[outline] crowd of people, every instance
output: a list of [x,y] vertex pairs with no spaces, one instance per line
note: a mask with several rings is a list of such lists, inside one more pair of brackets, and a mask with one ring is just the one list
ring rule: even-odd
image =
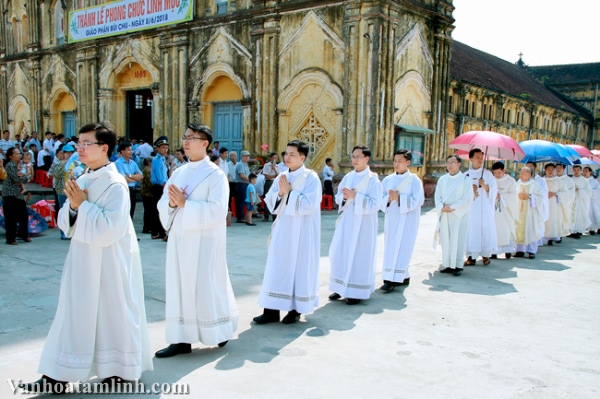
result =
[[[153,368],[146,316],[138,239],[132,223],[137,185],[141,185],[141,195],[145,210],[143,232],[166,241],[166,271],[165,340],[168,345],[154,354],[157,359],[190,353],[194,344],[223,347],[234,336],[240,318],[230,280],[226,256],[226,220],[234,202],[237,221],[254,227],[252,216],[264,193],[264,221],[274,220],[267,244],[267,259],[258,301],[263,313],[253,318],[255,324],[281,323],[292,324],[319,306],[319,265],[321,246],[321,202],[324,194],[333,196],[339,214],[329,251],[331,301],[343,299],[352,306],[370,298],[375,289],[379,210],[384,213],[384,241],[381,291],[386,294],[411,283],[409,267],[416,242],[424,196],[422,181],[409,170],[413,153],[403,149],[394,152],[394,172],[382,179],[370,169],[371,149],[358,145],[351,152],[352,169],[334,189],[334,165],[327,158],[322,181],[318,174],[304,165],[310,151],[307,142],[292,140],[282,154],[273,153],[257,173],[251,171],[248,151],[241,151],[238,163],[237,154],[217,145],[208,126],[189,124],[182,137],[182,146],[171,159],[168,137],[160,137],[151,145],[118,141],[113,126],[100,122],[81,127],[77,142],[57,145],[51,170],[61,196],[57,221],[64,238],[72,240],[65,262],[57,311],[40,359],[40,380],[19,386],[29,392],[64,392],[69,381],[84,381],[96,375],[109,385],[139,379],[142,372]],[[461,159],[454,154],[446,160],[447,173],[439,179],[435,193],[435,206],[438,216],[435,241],[442,245],[442,273],[461,274],[464,266],[473,266],[480,256],[485,266],[499,255],[534,258],[539,246],[560,243],[563,238],[600,233],[600,186],[590,175],[591,169],[574,166],[574,178],[567,177],[563,165],[545,164],[545,178],[535,174],[535,164],[522,167],[518,183],[505,172],[503,163],[495,163],[491,172],[484,168],[483,151],[476,149],[469,152],[470,168],[464,173],[460,171]],[[22,155],[14,145],[5,152],[10,161],[6,172],[17,179],[9,181],[9,194],[23,196],[21,182],[26,175],[16,169]],[[67,167],[76,154],[77,164]],[[27,239],[26,232],[11,230]],[[74,172],[85,164],[86,171]],[[265,185],[259,189],[259,175]]]
[[538,175],[536,162],[529,162],[520,169],[518,182],[506,173],[503,162],[494,162],[491,173],[483,167],[484,153],[479,149],[474,149],[469,152],[470,168],[464,173],[460,171],[461,159],[457,154],[449,156],[446,163],[447,173],[438,180],[435,193],[435,206],[439,216],[434,243],[441,243],[443,256],[440,272],[460,275],[464,267],[475,265],[478,257],[482,258],[483,265],[488,265],[502,253],[507,260],[513,256],[535,259],[539,246],[560,244],[564,237],[578,239],[584,234],[600,234],[600,187],[590,166],[572,165],[573,177],[566,175],[566,165],[548,162],[544,166],[544,177]]

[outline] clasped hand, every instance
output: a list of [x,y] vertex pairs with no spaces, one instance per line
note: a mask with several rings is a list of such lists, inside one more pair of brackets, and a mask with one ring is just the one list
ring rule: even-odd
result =
[[389,200],[390,202],[398,200],[399,202],[399,194],[398,192],[393,190],[389,190],[388,193]]
[[80,188],[75,180],[66,180],[65,183],[65,187],[64,191],[70,204],[70,208],[73,210],[77,210],[81,204],[83,202],[87,200],[87,193],[88,193],[87,189],[83,190]]
[[279,197],[282,197],[288,194],[291,190],[291,185],[287,179],[287,175],[281,175],[278,185],[279,187],[279,192],[278,190]]
[[343,197],[345,200],[352,199],[356,197],[356,193],[354,189],[342,188]]
[[182,190],[173,184],[168,186],[169,203],[170,207],[174,208],[177,207],[181,207],[181,208],[185,207],[186,197],[186,193],[185,189]]

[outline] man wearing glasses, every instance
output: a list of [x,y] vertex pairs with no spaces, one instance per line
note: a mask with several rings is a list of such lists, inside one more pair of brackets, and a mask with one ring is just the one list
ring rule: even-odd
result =
[[222,170],[210,160],[206,151],[212,140],[212,133],[208,127],[190,123],[182,138],[184,150],[190,161],[173,172],[165,187],[164,193],[158,204],[161,222],[169,232],[166,257],[166,340],[169,346],[155,353],[157,358],[165,358],[191,352],[191,345],[198,342],[208,346],[224,346],[232,337],[237,327],[239,316],[229,277],[226,259],[226,219],[228,208],[229,188],[227,178]]
[[110,385],[140,378],[142,372],[153,368],[145,309],[140,255],[134,227],[129,216],[129,192],[126,180],[108,159],[117,142],[114,130],[104,124],[88,124],[79,129],[80,141],[76,146],[82,162],[89,167],[88,172],[76,180],[65,181],[65,193],[67,199],[58,214],[58,226],[71,238],[69,252],[65,261],[57,310],[40,359],[39,372],[44,375],[37,382],[19,385],[25,391],[65,393],[68,381],[85,381],[94,376],[101,378]]
[[334,201],[338,204],[340,216],[336,225],[329,252],[331,265],[331,272],[329,287],[333,293],[329,296],[329,300],[337,300],[344,296],[348,305],[356,305],[362,300],[369,299],[374,289],[377,234],[378,228],[378,213],[382,199],[382,186],[376,173],[370,171],[368,164],[371,154],[370,149],[364,146],[354,146],[351,156],[352,164],[355,169],[343,177]]
[[169,165],[168,160],[168,153],[169,147],[168,138],[165,136],[161,136],[153,143],[157,153],[152,163],[151,172],[152,194],[153,203],[151,207],[151,218],[152,222],[151,235],[152,239],[161,239],[167,242],[167,238],[165,230],[161,224],[156,206],[163,194],[163,190],[168,178]]

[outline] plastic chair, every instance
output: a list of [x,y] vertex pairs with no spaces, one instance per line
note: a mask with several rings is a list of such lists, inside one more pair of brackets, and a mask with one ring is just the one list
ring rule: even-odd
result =
[[31,209],[40,214],[47,222],[50,228],[57,228],[55,214],[56,214],[55,209],[55,200],[46,200],[47,205],[44,206],[36,204],[31,204]]
[[322,197],[321,206],[321,210],[325,210],[332,211],[333,209],[333,199],[331,195],[323,195]]

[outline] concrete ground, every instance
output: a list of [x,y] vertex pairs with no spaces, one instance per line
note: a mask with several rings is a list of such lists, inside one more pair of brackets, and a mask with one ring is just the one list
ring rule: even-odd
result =
[[[540,249],[537,259],[498,259],[486,268],[479,263],[465,270],[461,277],[437,273],[442,253],[431,248],[435,217],[430,209],[423,210],[417,246],[411,262],[411,286],[386,295],[377,289],[370,300],[354,306],[328,301],[328,249],[337,215],[324,211],[320,287],[321,307],[294,325],[253,325],[250,320],[262,311],[256,304],[266,258],[266,243],[271,224],[258,221],[256,228],[234,223],[228,230],[228,265],[241,316],[236,338],[223,348],[196,346],[192,353],[168,359],[154,359],[154,371],[143,373],[143,383],[189,383],[189,397],[256,398],[600,398],[600,266],[598,261],[600,236],[584,236],[580,240],[564,239],[562,244]],[[0,398],[13,397],[8,379],[32,381],[38,378],[37,368],[41,350],[55,312],[63,262],[70,243],[61,240],[55,228],[34,239],[33,243],[7,247],[0,232]],[[164,347],[164,275],[165,243],[151,240],[148,234],[140,234],[147,309],[153,351]],[[139,203],[135,223],[137,231],[141,232],[142,207]],[[383,236],[379,236],[378,265],[381,269]],[[166,397],[170,395],[150,394],[143,397]],[[381,285],[379,272],[375,286]],[[70,397],[93,397],[79,394]],[[380,217],[380,233],[384,225]]]

